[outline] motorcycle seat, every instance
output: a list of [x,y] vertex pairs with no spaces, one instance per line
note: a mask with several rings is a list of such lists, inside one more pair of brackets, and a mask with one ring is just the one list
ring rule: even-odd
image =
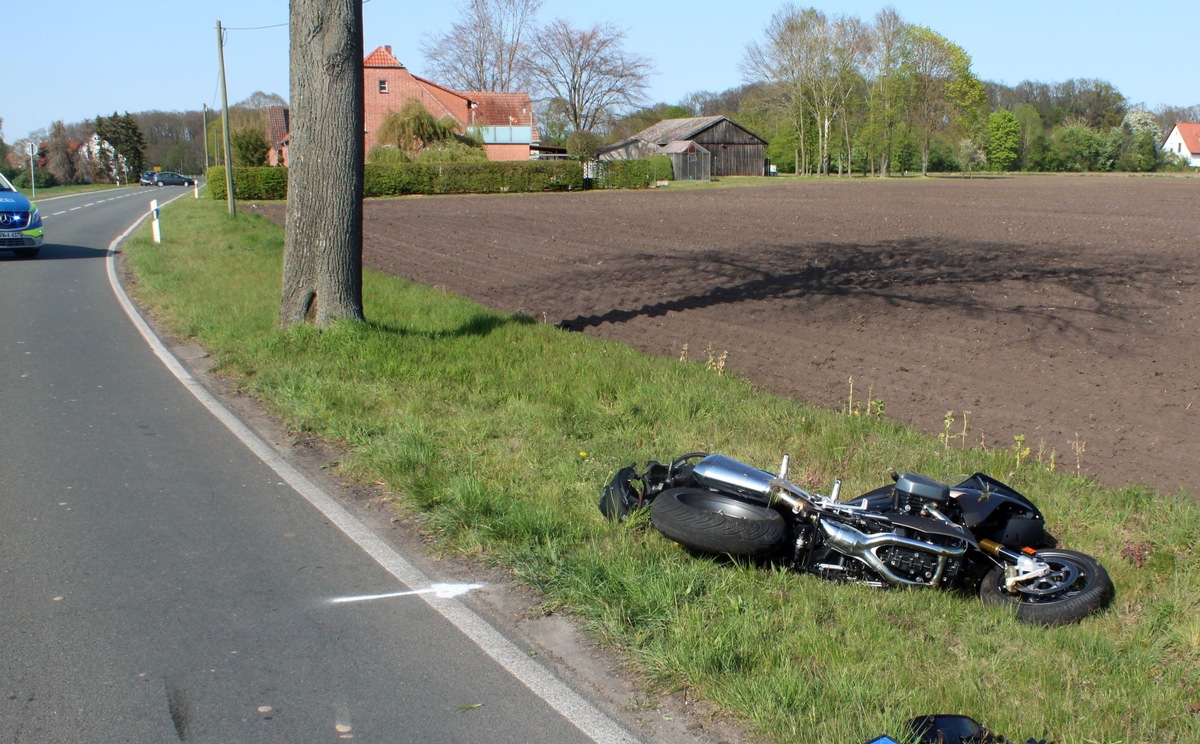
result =
[[940,505],[950,502],[950,490],[949,486],[924,475],[913,473],[904,473],[897,480],[895,486],[896,490],[915,498],[928,500]]

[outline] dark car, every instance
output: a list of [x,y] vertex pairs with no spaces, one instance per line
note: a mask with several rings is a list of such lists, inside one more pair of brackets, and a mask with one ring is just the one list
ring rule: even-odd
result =
[[172,172],[160,172],[156,174],[153,182],[155,186],[175,185],[190,186],[196,183],[194,179]]
[[155,185],[155,179],[158,174],[156,171],[144,171],[140,177],[140,185],[145,186],[150,186]]

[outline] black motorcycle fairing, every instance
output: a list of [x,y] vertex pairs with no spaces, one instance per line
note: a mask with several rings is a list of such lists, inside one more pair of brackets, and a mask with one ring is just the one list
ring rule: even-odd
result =
[[906,514],[887,515],[894,525],[913,531],[946,538],[964,540],[974,545],[975,541],[971,534],[958,525],[938,520]]
[[1056,542],[1045,530],[1045,520],[1041,512],[1028,498],[1009,486],[983,473],[976,473],[952,489],[952,496],[962,513],[964,525],[974,533],[978,539],[989,538],[1006,545],[1037,547],[1048,547]]

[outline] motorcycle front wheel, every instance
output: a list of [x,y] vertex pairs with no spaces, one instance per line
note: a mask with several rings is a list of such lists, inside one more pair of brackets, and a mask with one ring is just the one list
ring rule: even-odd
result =
[[1114,587],[1106,571],[1100,563],[1086,554],[1067,550],[1049,549],[1038,551],[1038,556],[1050,566],[1051,572],[1046,576],[1018,584],[1013,593],[1005,591],[1004,584],[1005,572],[1002,566],[993,567],[985,576],[980,587],[980,596],[985,605],[1013,607],[1018,618],[1026,623],[1049,626],[1065,625],[1077,622],[1106,605],[1113,595]]
[[769,507],[732,496],[698,488],[681,487],[663,491],[652,501],[651,520],[655,527],[664,535],[687,548],[710,554],[752,557],[767,555],[778,549],[788,535],[788,526],[782,515]]

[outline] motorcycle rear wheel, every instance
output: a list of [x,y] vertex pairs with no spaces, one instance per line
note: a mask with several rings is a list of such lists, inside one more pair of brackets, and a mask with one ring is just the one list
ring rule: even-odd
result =
[[652,523],[664,535],[685,547],[705,553],[746,557],[759,557],[775,552],[787,538],[788,526],[782,515],[769,507],[732,496],[698,488],[680,487],[663,491],[652,502],[651,515]]
[[1004,567],[994,566],[985,576],[980,586],[980,596],[984,604],[990,606],[1005,606],[1014,609],[1018,619],[1031,624],[1050,626],[1064,625],[1078,622],[1107,604],[1113,596],[1114,587],[1106,571],[1100,563],[1086,554],[1068,550],[1049,549],[1038,551],[1038,556],[1052,567],[1052,574],[1036,581],[1026,592],[1009,593],[1004,590]]

